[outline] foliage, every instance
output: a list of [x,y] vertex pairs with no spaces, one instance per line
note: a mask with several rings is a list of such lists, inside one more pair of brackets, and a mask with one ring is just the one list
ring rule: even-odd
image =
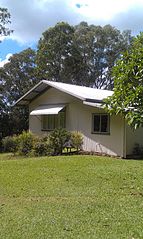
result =
[[28,156],[32,151],[34,146],[35,136],[30,132],[23,131],[22,134],[21,133],[18,137],[19,145],[18,151],[20,155],[23,155]]
[[[7,8],[4,8],[0,7],[0,37],[6,36],[10,35],[13,31],[8,28],[8,24],[10,24],[11,23],[10,18],[11,17],[9,12]],[[3,99],[3,92],[4,94],[3,87],[3,81],[0,76],[0,134],[2,134],[2,131],[3,127],[2,123],[3,121],[4,123],[3,118],[5,118],[4,112],[3,110],[5,106],[5,103]],[[7,134],[2,135],[5,136],[9,134]],[[1,145],[0,147],[1,150]],[[1,144],[1,141],[0,143]]]
[[34,151],[35,156],[46,156],[48,153],[47,154],[48,150],[48,144],[45,142],[38,141],[38,143],[37,141],[34,145],[34,149],[33,147]]
[[19,53],[17,53],[10,57],[9,62],[4,65],[0,72],[0,77],[3,83],[3,91],[4,101],[9,101],[7,102],[11,105],[18,99],[28,91],[33,86],[37,83],[37,80],[35,74],[35,55],[36,55],[35,51],[30,48],[29,48]]
[[75,132],[71,132],[71,140],[73,147],[77,149],[77,152],[80,148],[81,149],[83,142],[83,136],[80,132],[74,131]]
[[0,132],[2,132],[3,137],[10,135],[17,134],[22,132],[22,130],[27,130],[28,128],[28,108],[26,107],[19,108],[13,107],[14,102],[27,92],[31,87],[35,85],[38,81],[35,75],[35,51],[29,48],[19,53],[13,55],[10,59],[8,63],[3,66],[3,68],[0,68],[0,76],[1,96],[0,119]]
[[63,153],[62,152],[64,147],[65,142],[69,140],[70,138],[70,132],[65,129],[61,128],[57,129],[56,129],[50,133],[49,138],[49,142],[51,146],[52,149],[53,147],[54,155],[58,155]]
[[108,89],[113,87],[113,80],[111,77],[111,69],[114,64],[116,59],[120,56],[121,52],[127,48],[130,41],[130,31],[125,31],[121,33],[118,29],[115,28],[110,25],[105,25],[104,27],[92,25],[89,26],[87,23],[83,22],[75,27],[75,40],[81,60],[80,64],[81,65],[77,64],[77,70],[75,77],[77,76],[81,80],[81,84],[92,87],[99,88],[104,88]]
[[14,30],[10,30],[7,26],[10,22],[11,24],[10,17],[11,17],[10,13],[9,13],[7,8],[1,8],[0,6],[0,35],[1,37],[4,36],[10,35],[13,31]]
[[48,137],[45,137],[41,138],[37,137],[35,141],[33,149],[35,157],[36,156],[44,156],[52,154],[53,151],[49,143]]
[[4,152],[11,152],[15,154],[16,153],[20,155],[29,156],[35,155],[35,156],[56,155],[62,154],[63,150],[66,146],[65,147],[66,143],[71,142],[71,146],[76,149],[77,149],[77,151],[81,148],[83,141],[83,137],[81,133],[79,132],[70,132],[65,129],[59,128],[60,129],[56,129],[53,131],[47,136],[40,137],[34,135],[30,132],[23,131],[21,134],[12,136],[8,136],[6,137],[2,140],[3,144]]
[[130,126],[135,129],[139,127],[143,126],[143,68],[142,70],[143,62],[143,33],[141,33],[141,34],[134,38],[130,47],[121,57],[120,60],[117,61],[116,65],[113,69],[114,85],[114,94],[105,101],[106,105],[106,109],[112,114],[122,114],[125,118]]
[[70,64],[72,63],[71,56],[73,38],[74,28],[67,23],[62,22],[57,24],[56,23],[55,27],[51,28],[44,32],[40,40],[39,41],[37,53],[37,61],[36,59],[37,67],[37,71],[40,78],[41,79],[45,78],[48,79],[61,82],[68,82],[67,78],[68,79],[70,79],[70,74],[69,68],[70,70]]
[[113,80],[111,76],[111,69],[114,64],[116,60],[120,55],[123,50],[127,49],[131,39],[131,35],[130,31],[125,31],[121,33],[119,30],[109,25],[104,26],[104,27],[92,25],[88,25],[86,22],[82,22],[74,27],[66,23],[62,22],[57,24],[53,27],[44,32],[39,42],[36,60],[37,64],[37,73],[40,79],[46,78],[50,80],[57,81],[62,81],[66,83],[71,83],[99,88],[113,88]]
[[142,202],[143,204],[143,194],[142,190],[143,180],[143,161],[129,160],[119,160],[107,157],[85,156],[81,155],[77,156],[42,157],[41,160],[34,158],[29,158],[26,160],[22,158],[14,157],[10,160],[10,155],[0,154],[0,197],[1,203],[0,207],[1,211],[0,232],[2,239],[17,238],[23,239],[27,238],[36,239],[52,238],[81,239],[133,239],[143,239],[143,221],[141,220],[143,213]]
[[[0,132],[2,133],[2,137],[6,137],[8,135],[18,134],[22,132],[23,130],[27,130],[28,128],[28,120],[29,112],[27,107],[19,108],[10,107],[4,106],[2,114],[0,116]],[[5,108],[6,111],[4,111]]]
[[16,153],[16,152],[18,149],[18,140],[17,136],[8,136],[2,139],[2,143],[3,151],[5,152],[9,152]]

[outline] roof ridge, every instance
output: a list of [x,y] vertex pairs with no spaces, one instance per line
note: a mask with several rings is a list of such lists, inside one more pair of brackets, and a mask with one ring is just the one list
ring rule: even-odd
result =
[[59,84],[69,85],[77,87],[85,88],[90,89],[97,90],[101,91],[100,90],[104,91],[113,92],[113,90],[101,89],[87,86],[78,85],[69,83],[61,82],[54,81],[42,80],[43,82],[48,83],[54,84],[58,84],[61,85]]

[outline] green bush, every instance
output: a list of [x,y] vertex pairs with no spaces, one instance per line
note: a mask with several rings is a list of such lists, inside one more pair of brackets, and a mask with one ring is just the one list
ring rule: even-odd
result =
[[53,154],[56,155],[62,154],[62,153],[64,146],[65,142],[69,140],[71,135],[70,132],[65,129],[61,128],[57,129],[56,129],[50,133],[49,138],[49,142],[50,146],[53,150]]
[[81,149],[83,142],[83,136],[80,132],[76,131],[73,131],[71,134],[71,143],[73,147],[77,149],[78,152],[80,148]]
[[31,154],[34,146],[34,142],[36,139],[36,137],[30,132],[23,131],[22,134],[21,133],[18,137],[19,145],[18,151],[20,155],[24,155],[27,156]]
[[51,155],[52,153],[53,152],[51,147],[50,146],[49,142],[48,137],[44,137],[40,138],[37,137],[36,142],[35,140],[33,151],[34,151],[34,155],[37,156],[42,156]]
[[4,151],[3,150],[2,139],[2,133],[0,131],[0,152]]
[[66,146],[70,144],[73,147],[77,149],[78,152],[81,147],[83,142],[83,137],[81,133],[79,132],[73,132],[71,133],[65,129],[61,128],[60,129],[56,129],[49,134],[49,136],[39,137],[34,135],[30,132],[27,132],[23,131],[21,135],[15,136],[10,136],[6,137],[2,140],[3,148],[4,152],[9,152],[16,153],[16,152],[21,155],[28,156],[34,155],[39,156],[54,155],[58,155],[62,154],[63,150]]
[[3,151],[5,152],[9,152],[16,153],[16,152],[18,149],[18,137],[16,136],[8,136],[2,139],[2,143]]

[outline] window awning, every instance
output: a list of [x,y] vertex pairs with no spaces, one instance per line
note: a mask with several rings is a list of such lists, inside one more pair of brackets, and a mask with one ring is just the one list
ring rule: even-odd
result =
[[66,106],[64,105],[42,105],[44,106],[40,106],[29,113],[31,114],[29,115],[50,115],[57,114]]

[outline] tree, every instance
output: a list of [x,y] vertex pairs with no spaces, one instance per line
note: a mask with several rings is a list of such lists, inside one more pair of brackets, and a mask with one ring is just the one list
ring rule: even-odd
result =
[[36,55],[35,51],[30,48],[27,49],[17,54],[14,54],[10,59],[8,63],[3,66],[4,67],[0,69],[0,77],[2,84],[3,88],[2,89],[2,100],[3,106],[1,109],[2,113],[1,114],[1,130],[3,134],[3,136],[10,135],[15,134],[13,133],[18,133],[25,129],[25,130],[28,129],[28,109],[26,108],[18,108],[13,107],[14,102],[24,94],[32,87],[37,83],[38,83],[38,81],[35,75],[35,55]]
[[123,50],[127,49],[130,42],[131,35],[130,31],[126,31],[122,33],[114,27],[107,25],[104,27],[99,26],[89,25],[85,22],[81,22],[81,23],[74,27],[66,23],[62,22],[44,32],[42,37],[39,42],[38,46],[37,57],[37,71],[40,78],[44,77],[54,81],[60,81],[99,88],[113,88],[113,80],[111,76],[111,69],[117,59],[120,55]]
[[141,34],[134,38],[129,48],[120,58],[116,63],[116,64],[113,69],[114,85],[114,94],[105,101],[106,105],[106,109],[112,114],[122,114],[125,118],[130,126],[135,129],[141,126],[143,126],[143,33],[141,33]]
[[109,25],[104,26],[104,27],[92,25],[89,26],[87,23],[83,22],[75,27],[75,40],[80,53],[81,59],[80,65],[77,65],[77,72],[79,69],[80,73],[76,73],[82,81],[83,85],[89,86],[97,88],[113,88],[113,80],[111,76],[111,70],[116,61],[119,57],[122,51],[126,49],[130,43],[131,35],[130,31],[125,31],[122,33],[117,29]]
[[35,59],[36,55],[35,51],[30,48],[27,49],[22,51],[22,52],[15,54],[11,57],[10,56],[9,62],[5,64],[1,70],[1,72],[0,76],[4,83],[4,96],[6,100],[11,105],[19,98],[28,90],[34,85],[37,83],[37,79],[35,75]]
[[36,63],[37,63],[37,70],[39,78],[41,79],[45,78],[51,80],[63,82],[69,82],[70,80],[70,70],[69,70],[71,62],[71,48],[73,40],[73,38],[74,28],[68,24],[63,22],[56,24],[56,26],[52,28],[50,28],[46,31],[43,33],[42,37],[39,42],[38,47]]
[[0,34],[1,38],[3,36],[11,35],[9,34],[13,32],[13,30],[10,30],[7,26],[7,24],[11,23],[10,18],[11,17],[10,13],[9,13],[7,8],[1,8],[0,6]]
[[[12,34],[13,30],[10,30],[7,26],[7,24],[11,23],[10,18],[11,17],[9,11],[8,13],[8,9],[6,8],[1,8],[0,6],[0,37],[10,35],[11,32]],[[2,80],[0,80],[0,115],[1,113],[3,104],[2,99],[2,91],[3,87]]]
[[[13,32],[13,30],[10,30],[7,26],[7,24],[11,23],[10,18],[11,17],[9,12],[7,8],[1,8],[0,6],[0,37],[6,36]],[[3,114],[3,110],[5,105],[4,106],[3,98],[3,94],[2,96],[3,90],[3,84],[1,79],[0,81],[0,148],[1,150],[1,145],[2,129],[2,122],[5,122],[5,118]]]

